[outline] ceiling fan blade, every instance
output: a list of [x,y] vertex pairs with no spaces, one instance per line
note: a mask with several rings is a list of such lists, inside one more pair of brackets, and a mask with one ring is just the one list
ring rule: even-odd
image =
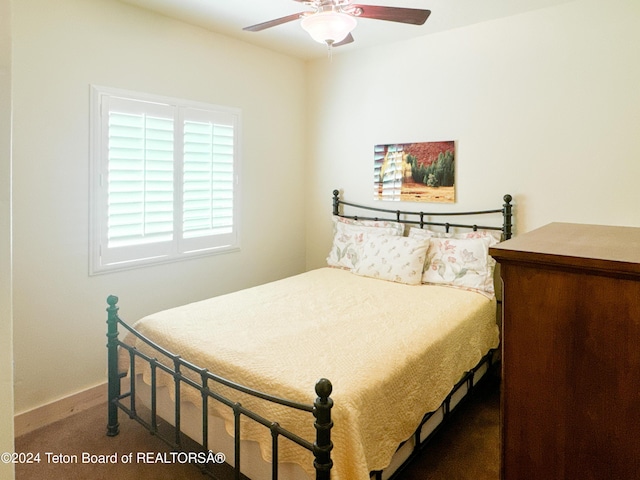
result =
[[248,27],[244,27],[243,30],[247,31],[256,32],[279,25],[301,18],[304,12],[300,12],[276,19],[254,25]]
[[393,7],[366,5],[353,5],[357,12],[359,8],[361,12],[357,17],[375,19],[418,25],[424,24],[431,12],[430,10],[415,9],[409,8]]
[[344,39],[337,43],[332,44],[332,47],[337,47],[348,44],[354,42],[354,39],[350,32]]

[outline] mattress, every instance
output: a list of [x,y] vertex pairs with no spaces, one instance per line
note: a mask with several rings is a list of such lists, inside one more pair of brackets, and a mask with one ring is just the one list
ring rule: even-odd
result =
[[[383,469],[389,465],[399,444],[411,436],[425,413],[437,409],[463,374],[475,366],[485,354],[500,343],[495,320],[495,300],[473,292],[441,286],[421,285],[412,286],[358,276],[342,269],[322,268],[289,278],[150,315],[135,324],[136,330],[165,348],[197,365],[238,383],[298,402],[312,404],[315,397],[314,384],[321,376],[330,379],[333,385],[333,460],[332,479],[337,480],[367,480],[370,471]],[[219,387],[220,392],[240,402],[246,407],[310,440],[315,438],[313,419],[308,412],[297,412]],[[261,426],[247,420],[241,424],[241,438],[255,442],[263,459],[271,461],[271,433]],[[283,442],[279,450],[279,461],[299,465],[310,477],[314,476],[312,455],[290,442]],[[209,413],[218,417],[229,433],[233,433],[233,415],[229,408],[214,404]],[[199,392],[184,389],[183,400],[199,405],[201,401]],[[158,384],[172,394],[172,377],[159,375]],[[128,342],[144,351],[146,346],[132,337]],[[149,384],[149,374],[142,365],[137,368]]]

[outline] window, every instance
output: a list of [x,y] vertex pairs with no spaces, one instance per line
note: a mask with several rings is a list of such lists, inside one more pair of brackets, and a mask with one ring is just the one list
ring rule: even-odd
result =
[[91,273],[99,273],[146,264],[170,261],[199,255],[225,252],[239,248],[238,221],[238,179],[240,111],[236,109],[110,89],[93,86],[92,91],[91,134]]

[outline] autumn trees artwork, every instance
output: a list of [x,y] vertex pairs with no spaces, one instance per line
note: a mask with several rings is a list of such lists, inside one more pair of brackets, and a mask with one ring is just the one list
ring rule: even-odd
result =
[[400,144],[376,145],[374,149],[374,197],[379,200],[396,201],[411,201],[453,203],[455,199],[455,154],[454,141],[427,142]]

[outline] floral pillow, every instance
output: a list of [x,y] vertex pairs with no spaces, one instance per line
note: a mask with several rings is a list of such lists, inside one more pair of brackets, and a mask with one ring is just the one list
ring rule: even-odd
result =
[[488,255],[489,246],[498,242],[492,235],[482,235],[478,232],[474,232],[463,238],[442,238],[434,237],[430,238],[430,245],[422,278],[423,283],[451,285],[475,290],[492,295],[494,294],[493,274],[496,262]]
[[358,220],[348,219],[341,217],[333,216],[334,228],[334,235],[332,247],[327,258],[327,262],[329,266],[353,269],[358,262],[359,256],[359,246],[364,240],[365,236],[385,235],[402,236],[404,232],[404,225],[397,222],[388,221]]
[[356,274],[369,277],[413,285],[421,284],[422,276],[429,243],[429,239],[420,239],[391,235],[374,235],[366,237],[360,246],[360,254],[359,261],[352,271]]
[[432,230],[415,227],[411,227],[408,234],[409,237],[418,238],[429,238],[433,237],[444,238],[456,238],[460,239],[469,238],[489,238],[492,245],[499,242],[502,235],[500,231],[494,231],[482,230],[459,233],[455,233],[437,232]]

